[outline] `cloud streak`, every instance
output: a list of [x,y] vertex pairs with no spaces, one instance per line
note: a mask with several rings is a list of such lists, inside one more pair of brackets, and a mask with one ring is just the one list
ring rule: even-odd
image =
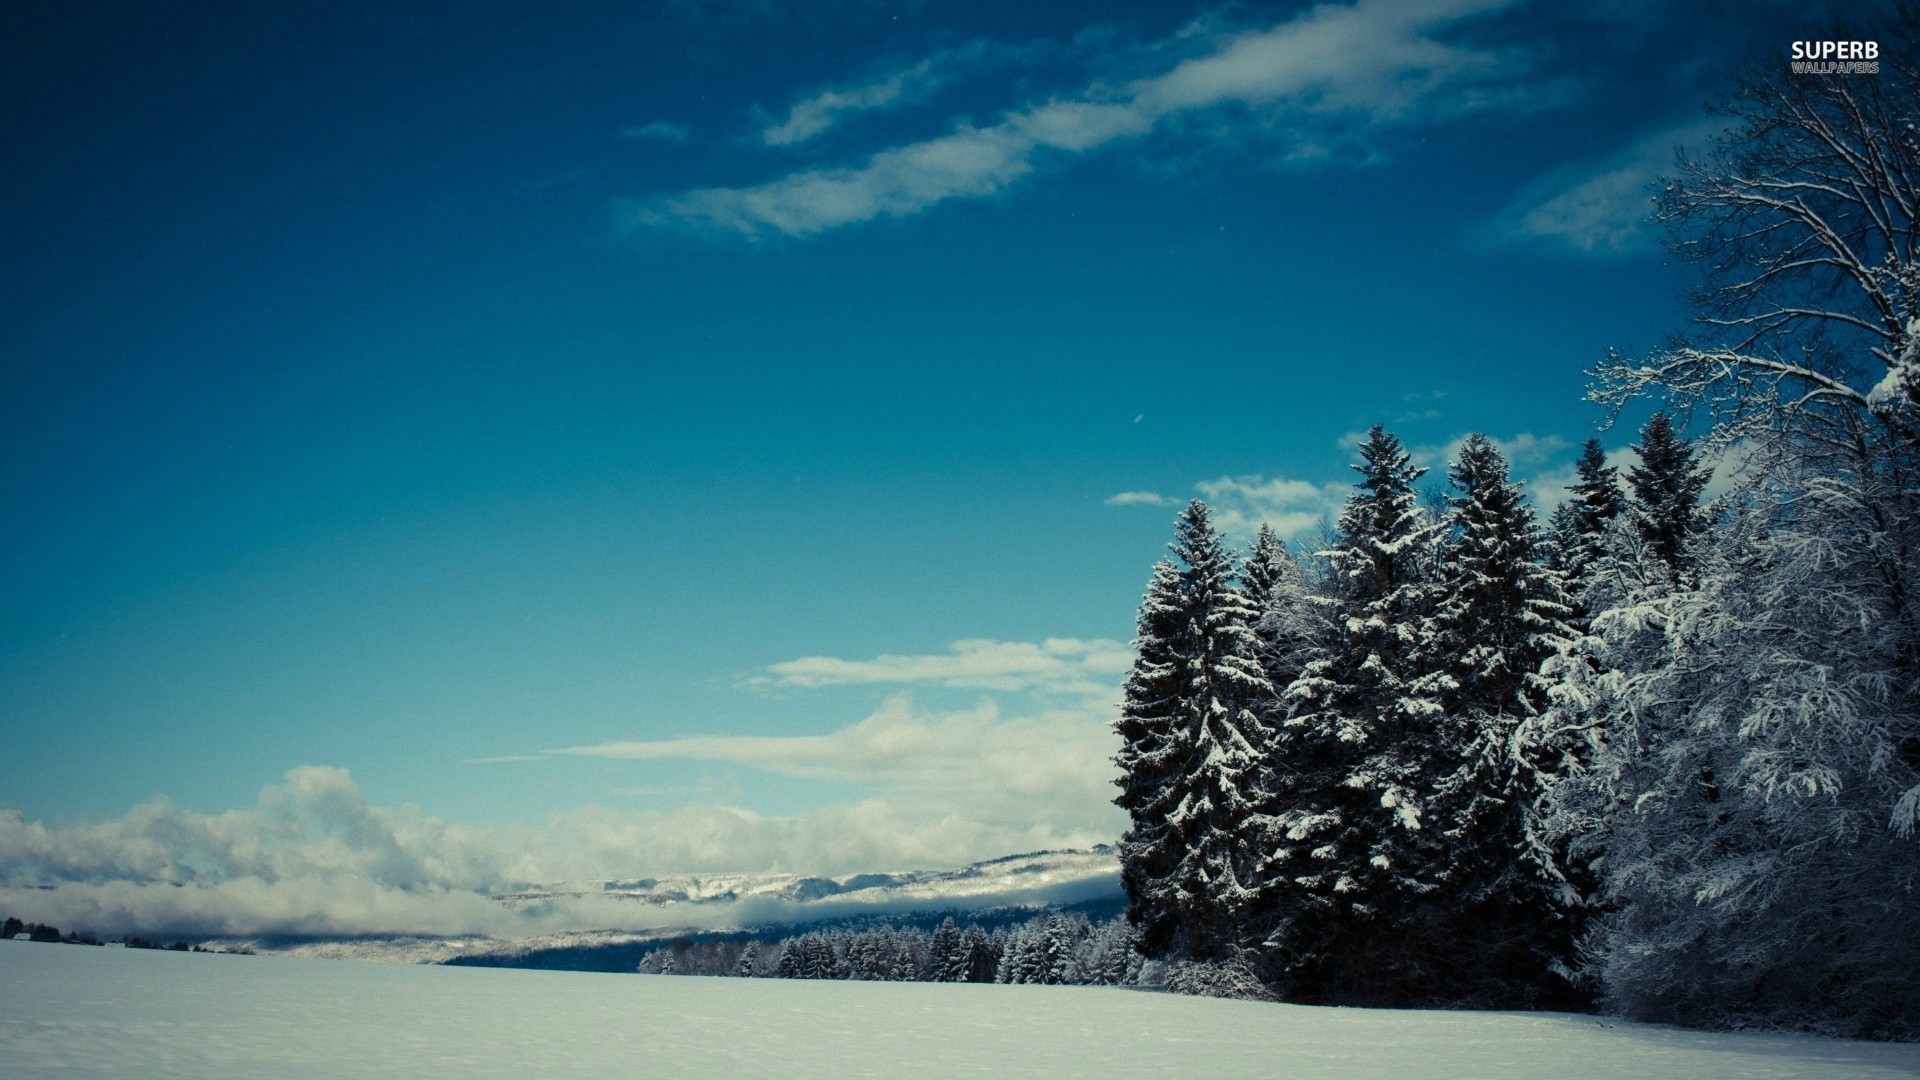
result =
[[1119,748],[1109,727],[1108,702],[1005,718],[991,700],[957,711],[933,712],[919,709],[907,693],[898,693],[863,720],[828,734],[796,736],[697,735],[658,740],[619,741],[556,750],[555,754],[635,761],[681,760],[730,763],[794,778],[879,785],[887,805],[954,819],[962,812],[994,826],[1023,827],[1038,822],[1091,833],[1120,826],[1109,805],[1115,773],[1110,759]]
[[1124,644],[1108,639],[1051,638],[1038,643],[970,639],[954,642],[948,653],[923,655],[882,655],[868,660],[850,660],[825,656],[812,656],[770,665],[764,684],[806,688],[867,684],[932,684],[959,689],[1015,690],[1096,694],[1111,691],[1132,660],[1132,651]]
[[941,50],[911,65],[887,71],[861,83],[822,90],[792,104],[783,118],[762,128],[758,138],[767,146],[785,147],[810,141],[849,119],[862,114],[898,108],[920,102],[955,79],[962,72],[1011,51],[983,40],[955,49]]
[[685,126],[665,121],[654,121],[646,124],[628,127],[621,131],[621,137],[628,140],[657,141],[676,143],[686,143],[691,137],[691,131]]
[[1157,506],[1173,505],[1174,500],[1157,492],[1142,490],[1133,490],[1117,493],[1104,500],[1105,505],[1114,506],[1130,506],[1134,505]]
[[1557,171],[1530,184],[1494,219],[1487,236],[1495,244],[1540,246],[1595,256],[1625,255],[1656,248],[1649,230],[1656,179],[1673,169],[1675,147],[1698,148],[1725,127],[1723,120],[1691,121],[1663,129],[1605,157]]
[[[805,237],[873,219],[914,215],[948,200],[993,197],[1053,159],[1070,158],[1214,114],[1287,143],[1289,158],[1303,161],[1328,157],[1340,143],[1386,128],[1518,105],[1525,96],[1493,89],[1525,66],[1517,57],[1443,41],[1440,35],[1471,16],[1508,6],[1508,0],[1428,2],[1361,0],[1353,5],[1323,4],[1270,28],[1228,31],[1196,23],[1156,51],[1186,56],[1155,75],[1121,85],[1091,83],[1077,93],[1015,108],[988,125],[960,122],[944,135],[879,151],[857,166],[803,170],[756,186],[703,188],[627,207],[626,220],[636,227],[676,228],[748,238]],[[830,111],[804,116],[787,137],[829,121]]]

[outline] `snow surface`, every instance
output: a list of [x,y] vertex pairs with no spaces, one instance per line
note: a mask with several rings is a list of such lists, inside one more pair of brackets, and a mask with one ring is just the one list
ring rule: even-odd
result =
[[1920,1076],[1920,1046],[1853,1043],[1800,1036],[1687,1032],[1577,1016],[1335,1009],[1212,1000],[1105,988],[721,979],[415,966],[0,942],[0,1072],[11,1078],[113,1076],[143,1077],[396,1076],[415,1078],[556,1075],[855,1077],[860,1076],[1259,1077],[1265,1080],[1499,1078],[1872,1078]]

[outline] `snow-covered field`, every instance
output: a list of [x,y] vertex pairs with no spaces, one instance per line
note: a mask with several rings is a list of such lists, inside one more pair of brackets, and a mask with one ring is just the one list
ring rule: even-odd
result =
[[853,1077],[857,1076],[1258,1077],[1270,1080],[1468,1078],[1831,1078],[1920,1077],[1920,1046],[1860,1044],[1793,1036],[1693,1033],[1570,1016],[1326,1009],[1211,1000],[1102,988],[746,980],[455,968],[160,952],[0,941],[0,1072],[11,1078],[108,1076],[201,1078],[302,1076],[521,1077],[529,1075]]

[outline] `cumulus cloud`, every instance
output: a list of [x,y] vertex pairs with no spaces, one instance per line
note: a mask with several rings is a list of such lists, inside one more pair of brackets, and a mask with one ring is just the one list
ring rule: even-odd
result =
[[1524,68],[1524,59],[1441,39],[1468,17],[1511,5],[1509,0],[1361,0],[1351,5],[1323,4],[1267,29],[1222,30],[1211,22],[1196,23],[1150,53],[1182,57],[1151,76],[1120,85],[1092,83],[1076,93],[1013,109],[985,126],[960,121],[945,135],[879,151],[855,166],[807,169],[755,186],[703,188],[629,207],[627,218],[634,226],[683,228],[755,238],[775,235],[802,237],[873,219],[914,215],[946,200],[992,196],[1038,169],[1045,159],[1071,157],[1204,117],[1266,132],[1289,146],[1289,156],[1300,159],[1326,157],[1334,146],[1392,126],[1434,121],[1490,108],[1521,107],[1529,95],[1497,89]]
[[1131,649],[1111,639],[1051,638],[1038,643],[970,639],[954,642],[948,653],[921,655],[884,655],[860,661],[817,655],[769,665],[766,684],[811,688],[835,685],[927,683],[962,689],[1023,690],[1097,694],[1111,691],[1132,660]]
[[1528,186],[1495,220],[1488,234],[1493,243],[1542,245],[1592,255],[1617,255],[1652,249],[1656,245],[1649,231],[1654,194],[1651,188],[1661,174],[1673,171],[1675,147],[1699,148],[1725,126],[1720,120],[1705,120],[1670,126],[1606,157],[1557,171]]
[[1350,490],[1340,484],[1317,484],[1302,480],[1253,474],[1240,476],[1225,476],[1195,485],[1213,510],[1215,526],[1227,535],[1245,541],[1264,524],[1284,538],[1295,537],[1317,528],[1325,520],[1336,518]]
[[[1567,456],[1574,448],[1572,443],[1557,434],[1539,435],[1531,432],[1521,432],[1506,438],[1489,436],[1516,474],[1525,474],[1533,470],[1546,467]],[[1460,450],[1468,436],[1463,432],[1446,443],[1411,446],[1407,450],[1415,463],[1443,476],[1445,472],[1458,458]],[[1359,445],[1357,437],[1352,445]]]
[[[1350,482],[1321,483],[1290,477],[1249,474],[1197,482],[1195,488],[1212,509],[1215,528],[1242,545],[1264,524],[1286,539],[1300,538],[1337,519],[1355,489]],[[1541,507],[1557,506],[1574,474],[1569,458],[1577,447],[1559,435],[1522,432],[1493,441],[1508,459],[1514,475],[1526,483]],[[1456,458],[1466,435],[1462,434],[1444,443],[1410,446],[1407,451],[1416,465],[1429,469],[1431,480],[1444,481],[1446,469]],[[1366,431],[1351,431],[1336,440],[1341,449],[1352,452],[1365,440]],[[1117,497],[1107,500],[1109,504],[1123,504]],[[1433,400],[1445,396],[1435,392]]]
[[[965,806],[924,791],[831,805],[791,817],[766,816],[743,808],[694,804],[637,815],[595,806],[553,816],[544,826],[489,829],[449,823],[412,809],[371,806],[342,769],[310,766],[292,770],[251,808],[204,815],[159,799],[105,822],[51,826],[0,810],[0,909],[22,917],[101,931],[225,935],[482,935],[512,937],[579,929],[646,929],[706,920],[734,924],[782,917],[768,905],[701,912],[565,895],[505,906],[496,897],[542,883],[602,881],[668,874],[767,870],[824,874],[958,865],[1015,851],[1088,846],[1113,839],[1118,825],[1093,775],[1110,752],[1087,721],[911,718],[902,712],[890,720],[909,743],[913,722],[978,740],[1008,728],[1012,744],[1037,756],[1043,731],[1070,778],[1041,776],[1044,764],[1001,763],[994,779],[961,781],[962,754],[922,749],[886,775],[975,793],[977,805]],[[763,747],[750,757],[780,768],[779,754]],[[1092,749],[1095,765],[1063,760]]]

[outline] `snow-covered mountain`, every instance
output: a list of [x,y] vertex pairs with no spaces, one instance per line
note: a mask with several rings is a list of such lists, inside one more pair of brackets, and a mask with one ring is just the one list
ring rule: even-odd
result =
[[[831,899],[843,903],[896,907],[902,903],[977,907],[982,899],[997,903],[1034,903],[1036,896],[1058,888],[1074,893],[1073,900],[1092,898],[1082,894],[1088,886],[1098,892],[1109,879],[1118,895],[1118,862],[1111,846],[1101,845],[1089,850],[1047,851],[1008,856],[955,869],[859,874],[841,878],[771,873],[702,874],[576,884],[566,883],[503,895],[498,899],[511,907],[561,898],[581,898],[592,895],[651,904],[731,904],[749,900],[769,900],[806,906]],[[1038,902],[1061,902],[1051,897]]]

